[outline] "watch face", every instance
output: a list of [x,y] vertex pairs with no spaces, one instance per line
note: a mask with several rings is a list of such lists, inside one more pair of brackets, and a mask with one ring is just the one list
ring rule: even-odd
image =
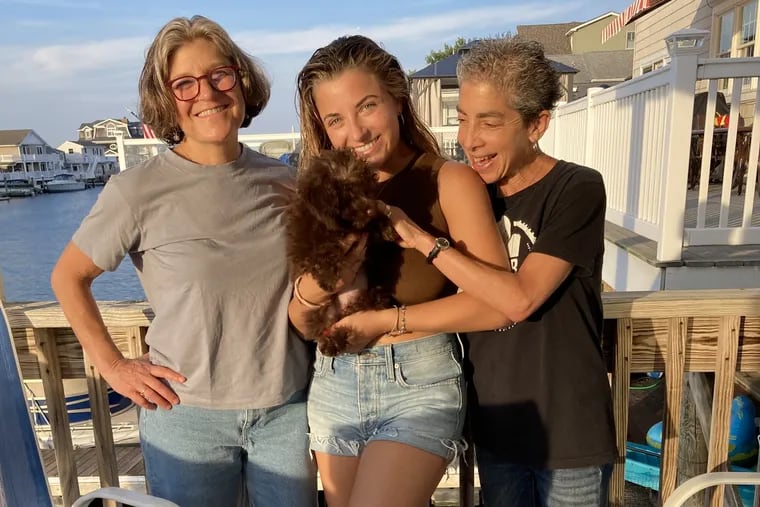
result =
[[436,238],[436,246],[441,249],[444,249],[449,248],[450,244],[448,239],[440,237],[442,238]]

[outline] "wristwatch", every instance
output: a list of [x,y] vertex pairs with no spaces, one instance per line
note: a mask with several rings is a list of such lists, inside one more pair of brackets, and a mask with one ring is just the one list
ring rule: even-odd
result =
[[448,239],[444,237],[440,237],[435,239],[434,245],[432,249],[429,253],[426,258],[427,263],[431,264],[441,251],[449,249],[451,245]]

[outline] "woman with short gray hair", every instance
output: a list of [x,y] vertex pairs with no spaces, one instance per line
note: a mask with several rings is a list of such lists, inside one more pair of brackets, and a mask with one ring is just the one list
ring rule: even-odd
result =
[[[459,139],[472,167],[489,187],[493,209],[508,247],[511,271],[504,271],[475,261],[454,247],[440,253],[432,263],[466,293],[478,298],[485,307],[497,310],[506,317],[498,329],[468,333],[469,356],[475,393],[471,411],[481,489],[487,507],[525,506],[606,505],[609,476],[616,452],[611,396],[600,346],[603,318],[600,294],[606,200],[602,176],[592,169],[553,158],[540,150],[539,142],[549,126],[551,112],[562,93],[558,77],[538,43],[503,40],[483,40],[461,58],[457,71],[460,88],[458,108]],[[435,240],[395,208],[392,221],[406,246],[425,252]],[[434,328],[435,321],[422,322],[423,304],[407,308],[407,318],[424,329]],[[479,326],[475,318],[468,329],[486,327],[484,318]]]

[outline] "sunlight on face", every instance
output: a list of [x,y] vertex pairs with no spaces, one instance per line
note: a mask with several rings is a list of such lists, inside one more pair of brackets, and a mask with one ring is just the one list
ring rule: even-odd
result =
[[487,184],[502,180],[512,171],[518,169],[526,153],[532,150],[532,143],[529,138],[529,132],[518,112],[510,107],[504,94],[490,83],[483,81],[463,81],[460,86],[458,110],[458,120],[459,124],[458,139],[464,150],[472,167]]
[[[200,80],[200,91],[197,97],[188,101],[175,100],[178,122],[185,135],[185,144],[190,148],[211,144],[236,147],[238,132],[243,119],[245,107],[241,88],[239,83],[226,92],[219,92],[210,85],[206,78]],[[169,81],[184,76],[198,76],[206,74],[212,69],[231,64],[209,40],[197,39],[179,47],[171,59],[169,70]]]
[[349,148],[373,167],[381,167],[389,161],[397,150],[400,142],[400,130],[398,117],[401,111],[400,104],[386,92],[378,78],[373,74],[360,69],[348,69],[332,79],[319,82],[314,88],[314,101],[324,129],[334,148]]

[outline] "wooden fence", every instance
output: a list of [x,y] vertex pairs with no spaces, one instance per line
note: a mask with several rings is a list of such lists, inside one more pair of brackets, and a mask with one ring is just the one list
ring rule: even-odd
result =
[[[684,397],[684,379],[687,372],[713,372],[715,376],[707,470],[713,471],[727,470],[729,422],[735,372],[760,372],[760,290],[665,291],[649,293],[605,293],[603,297],[607,333],[605,341],[609,356],[619,457],[615,464],[610,492],[611,505],[623,506],[625,447],[627,430],[630,374],[637,372],[665,371],[666,395],[664,418],[661,487],[662,498],[666,498],[676,487],[680,411]],[[69,506],[80,494],[63,392],[63,379],[86,378],[91,398],[100,477],[102,486],[117,486],[118,479],[105,383],[82,351],[57,303],[8,303],[6,307],[24,379],[41,379],[49,406],[49,414],[64,501]],[[99,305],[106,324],[119,348],[131,358],[145,353],[144,336],[152,318],[152,311],[145,302],[101,302]],[[473,505],[471,484],[464,483],[462,490],[467,493],[462,505]],[[712,506],[721,505],[723,494],[721,489],[712,496]],[[461,477],[472,478],[472,470],[461,470]]]

